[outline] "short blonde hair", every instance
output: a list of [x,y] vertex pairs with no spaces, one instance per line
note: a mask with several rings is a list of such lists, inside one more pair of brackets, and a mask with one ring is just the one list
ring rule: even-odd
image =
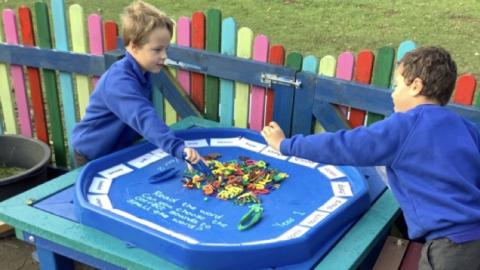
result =
[[142,1],[135,1],[124,9],[124,11],[121,17],[123,32],[123,37],[124,45],[127,46],[131,43],[137,46],[142,46],[148,42],[148,39],[151,32],[158,27],[165,27],[169,32],[171,37],[173,33],[173,22],[166,14],[155,7]]

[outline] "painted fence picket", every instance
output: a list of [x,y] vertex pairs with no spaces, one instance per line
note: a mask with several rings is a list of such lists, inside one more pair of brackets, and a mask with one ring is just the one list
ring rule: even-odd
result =
[[[153,105],[155,108],[158,117],[163,120],[165,119],[165,98],[162,91],[155,85],[153,85],[152,88],[152,97],[151,97]],[[175,28],[172,29],[172,34],[176,33],[175,32]],[[168,54],[167,57],[168,59]],[[175,117],[176,119],[176,114]]]
[[[204,13],[199,11],[192,14],[192,21],[191,26],[192,30],[191,37],[191,48],[205,50],[205,17]],[[191,98],[193,103],[199,111],[203,114],[205,110],[204,75],[200,73],[191,72]]]
[[[72,49],[74,52],[81,53],[87,53],[86,42],[86,33],[84,21],[84,14],[83,7],[77,4],[74,4],[69,7],[70,29],[70,33],[76,33],[73,35],[71,35]],[[78,106],[78,110],[80,118],[83,118],[87,106],[89,101],[90,91],[90,85],[88,76],[76,74],[75,76]]]
[[[396,58],[395,62],[393,66],[392,73],[393,74],[395,70],[397,65],[405,55],[407,53],[410,51],[414,50],[416,47],[416,43],[410,40],[405,40],[400,43],[396,53]],[[393,75],[391,77],[391,83],[390,87],[392,87],[392,91],[394,90],[393,87],[395,83],[395,76]]]
[[153,85],[152,92],[152,102],[155,109],[159,118],[163,120],[165,118],[164,111],[165,110],[164,105],[164,97],[161,91],[158,87],[154,86]]
[[[283,46],[281,45],[276,44],[271,46],[269,56],[268,63],[282,66],[284,65],[285,57],[285,50]],[[273,115],[274,97],[275,93],[274,93],[273,89],[269,88],[266,90],[265,113],[265,120],[264,125],[268,125],[273,119]]]
[[[317,99],[317,94],[322,94],[325,90],[325,84],[329,84],[328,81],[322,81],[317,78],[315,97],[316,101],[314,104],[312,112],[318,122],[315,124],[315,132],[321,132],[322,130],[333,131],[350,128],[345,116],[337,104],[346,104],[346,101],[339,101],[335,102]],[[326,76],[330,77],[334,77],[337,70],[338,64],[335,57],[327,55],[321,59],[320,68],[320,72]],[[341,96],[349,95],[351,93],[343,93]],[[353,65],[349,64],[347,66],[351,67]],[[351,64],[353,61],[349,60]],[[348,70],[346,74],[349,74]],[[348,62],[343,60],[341,61]]]
[[[36,133],[36,137],[47,144],[49,145],[48,130],[44,106],[44,102],[40,74],[40,70],[37,68],[27,67],[27,76],[29,84],[31,99],[31,104],[34,115],[34,125]],[[23,5],[18,10],[19,19],[23,45],[34,47],[35,43],[34,31],[30,9]]]
[[[249,123],[249,128],[260,132],[263,127],[264,116],[265,96],[265,88],[256,85],[252,85],[250,95],[250,100]],[[259,35],[255,37],[253,47],[253,55],[252,59],[261,62],[267,62],[268,57],[268,53],[269,43],[268,38],[264,35]]]
[[[32,137],[32,130],[30,113],[27,96],[27,90],[25,86],[24,75],[22,66],[16,65],[10,65],[10,69],[12,81],[13,86],[15,94],[16,106],[18,113],[18,119],[20,126],[20,133],[25,136]],[[3,22],[6,40],[7,43],[12,44],[18,44],[17,28],[16,21],[16,17],[14,11],[10,9],[5,9],[3,12]]]
[[480,107],[480,90],[477,89],[477,94],[474,102],[473,103],[474,106]]
[[[102,19],[98,14],[92,14],[87,17],[88,31],[88,37],[90,52],[91,55],[97,55],[101,56],[104,52],[103,45],[102,20]],[[99,78],[97,77],[92,77],[92,87],[94,88]]]
[[104,51],[106,52],[114,50],[118,48],[117,44],[118,34],[118,27],[116,23],[113,21],[109,20],[104,22]]
[[[397,50],[396,59],[397,64],[404,56],[404,55],[410,51],[414,50],[417,47],[415,42],[410,40],[406,40],[401,42]],[[393,76],[392,77],[393,79]]]
[[452,99],[456,103],[464,105],[470,105],[473,103],[476,86],[476,82],[475,77],[471,74],[463,74],[457,78],[454,94]]
[[316,74],[318,73],[319,61],[317,57],[313,55],[309,55],[305,56],[302,62],[302,71],[310,72]]
[[[331,55],[326,55],[320,59],[319,67],[318,70],[318,74],[327,77],[334,77],[336,69],[337,61],[335,57]],[[325,131],[324,127],[321,125],[319,121],[315,121],[314,132],[315,133],[320,133]]]
[[[4,129],[3,124],[4,122],[3,117],[0,111],[0,135],[3,135],[4,133]],[[1,100],[0,102],[0,107],[1,105]]]
[[[53,143],[53,149],[56,166],[67,167],[66,151],[64,134],[62,122],[61,109],[57,87],[56,72],[55,70],[47,69],[43,69],[43,80],[45,89],[50,127],[50,131]],[[48,8],[46,4],[42,2],[35,2],[35,22],[38,33],[38,47],[50,49],[52,48],[52,39],[50,31]]]
[[323,57],[322,57],[319,64],[319,69],[318,74],[321,75],[328,77],[333,77],[335,76],[337,61],[335,57],[331,55],[327,55]]
[[[220,49],[221,37],[220,38],[221,30],[221,14],[220,10],[216,9],[208,9],[206,17],[206,51],[219,53]],[[207,75],[205,79],[205,96],[206,118],[214,121],[218,121],[219,113],[219,78]]]
[[[300,133],[307,134],[311,132],[313,122],[315,132],[322,131],[321,127],[313,116],[314,87],[296,88],[273,84],[274,90],[184,70],[178,70],[177,79],[191,97],[192,102],[199,111],[205,113],[206,118],[230,125],[258,130],[273,119],[278,122],[288,135]],[[0,88],[0,100],[2,111],[0,115],[0,133],[20,133],[32,137],[34,123],[36,136],[47,144],[51,137],[57,166],[67,167],[65,137],[68,142],[69,157],[73,157],[70,134],[76,121],[76,113],[72,74],[60,71],[60,87],[62,92],[59,97],[57,88],[55,70],[43,69],[42,76],[45,89],[43,90],[38,67],[26,67],[31,99],[31,108],[21,65],[10,65],[15,97],[11,94],[6,64],[0,64],[0,84],[8,88]],[[220,52],[225,55],[251,59],[283,66],[285,58],[285,49],[279,45],[273,45],[269,50],[268,39],[262,35],[257,36],[254,43],[252,29],[242,27],[237,31],[236,21],[232,17],[221,21],[221,12],[215,8],[204,13],[199,11],[192,13],[192,19],[181,17],[172,37],[172,43],[210,52]],[[311,55],[304,58],[297,52],[289,53],[285,65],[291,69],[317,73],[324,76],[366,84],[371,83],[376,87],[387,88],[391,86],[395,50],[390,47],[379,48],[376,56],[369,50],[360,51],[356,59],[352,52],[344,52],[336,59],[332,56],[325,56],[320,61]],[[76,4],[69,7],[70,27],[73,52],[87,53],[85,24],[88,28],[89,55],[102,56],[104,52],[118,48],[118,25],[112,21],[107,21],[102,29],[102,18],[95,14],[89,16],[86,25],[82,6]],[[57,50],[68,51],[69,47],[64,2],[60,0],[51,0],[53,25]],[[480,95],[475,95],[476,79],[471,73],[458,76],[452,102],[463,105],[480,104]],[[37,47],[52,48],[47,4],[39,2],[35,4],[35,22],[38,30]],[[23,45],[36,46],[31,11],[23,5],[18,12]],[[168,125],[177,121],[177,114],[158,89],[154,89],[152,100],[160,115]],[[90,79],[84,75],[76,75],[77,100],[79,105],[78,112],[82,118],[90,96]],[[14,12],[7,9],[2,13],[7,43],[16,44],[18,39]],[[351,107],[348,117],[351,128],[365,123],[365,112]],[[397,61],[417,45],[408,40],[401,43],[396,54]],[[377,121],[384,116],[368,113],[367,125]],[[47,107],[43,106],[43,92],[45,96]],[[49,123],[45,120],[48,112]],[[64,137],[63,130],[68,133]],[[33,113],[30,117],[30,107]],[[94,85],[97,78],[93,78]],[[62,111],[64,115],[62,125]]]
[[[302,87],[295,90],[295,96],[293,113],[292,122],[292,134],[311,134],[314,122],[314,118],[312,112],[314,96],[315,87],[302,80]],[[302,71],[317,74],[319,62],[317,56],[309,55],[304,57],[302,63]]]
[[[152,88],[152,97],[151,97],[153,105],[155,108],[158,117],[166,122],[165,119],[166,118],[165,111],[166,111],[165,104],[167,102],[165,97],[164,97],[163,93],[157,86],[153,85]],[[172,40],[175,36],[176,38],[175,31],[176,33],[175,23],[174,23],[172,31]],[[174,116],[174,121],[176,121],[177,117],[176,112]],[[169,108],[172,110],[173,112],[173,108]],[[173,19],[172,22],[174,22]],[[168,59],[168,54],[167,57]]]
[[[386,46],[379,49],[376,56],[373,73],[372,80],[372,85],[379,87],[386,88],[390,88],[391,79],[393,68],[393,63],[395,56],[395,52],[393,48]],[[371,125],[371,124],[384,118],[384,116],[379,114],[369,112],[367,115],[367,125]]]
[[[275,94],[273,118],[279,125],[284,131],[286,136],[289,137],[292,131],[292,126],[293,104],[296,90],[294,86],[289,86],[275,85],[274,88],[276,92]],[[296,52],[291,52],[286,56],[285,66],[291,69],[296,71],[300,71],[302,67],[302,63],[303,57],[300,53]]]
[[[31,103],[34,114],[35,115],[31,118],[36,120],[34,122],[36,132],[38,138],[47,143],[48,143],[48,137],[44,110],[43,105],[43,96],[41,87],[40,74],[38,68],[27,67],[27,76],[29,83],[30,92],[32,99],[32,103]],[[22,5],[18,10],[18,18],[19,20],[22,39],[22,43],[24,46],[33,47],[35,46],[35,40],[33,31],[31,11],[26,6]]]
[[[172,106],[166,98],[163,98],[164,102],[164,111],[163,109],[165,124],[170,125],[174,124],[177,120],[177,114],[173,107]],[[177,26],[174,22],[173,28],[173,32],[172,36],[171,41],[172,44],[176,44],[177,36]],[[169,71],[171,72],[172,76],[176,78],[177,76],[177,70],[169,67]],[[159,95],[162,93],[156,93],[158,94],[154,94],[154,100],[157,100],[157,96],[155,96],[155,95]],[[175,22],[174,20],[171,21]]]
[[[180,17],[177,22],[177,44],[184,47],[190,47],[190,38],[191,34],[190,27],[191,25],[190,18],[186,17]],[[177,70],[177,79],[180,84],[186,93],[190,96],[190,72],[183,70]]]
[[[234,82],[230,80],[220,79],[220,107],[219,111],[220,117],[220,123],[228,125],[233,125],[234,123],[233,113],[235,93]],[[223,20],[222,24],[221,43],[221,53],[230,56],[236,56],[237,36],[237,28],[235,20],[231,17],[230,17]]]
[[[336,78],[348,81],[351,81],[353,76],[353,70],[354,66],[355,58],[354,54],[351,52],[342,52],[338,57],[336,69]],[[345,119],[348,119],[349,112],[349,108],[345,106],[339,106],[340,109],[345,117]]]
[[[64,125],[66,133],[70,163],[73,165],[73,156],[74,150],[72,144],[71,136],[76,120],[76,109],[72,76],[70,73],[60,71],[59,76],[64,120]],[[54,31],[55,35],[55,48],[60,51],[69,51],[69,46],[67,30],[65,7],[63,0],[52,0],[51,5]]]
[[165,111],[164,104],[164,97],[161,91],[158,87],[154,86],[152,86],[152,102],[155,109],[159,118],[163,120],[165,116],[164,115],[164,109]]
[[[7,65],[3,63],[0,63],[0,85],[3,87],[0,87],[0,104],[2,109],[2,113],[0,115],[0,120],[4,120],[0,122],[0,134],[17,134],[18,132],[15,111],[14,99],[11,90],[11,86],[7,69]],[[4,42],[3,35],[3,31],[0,31],[0,42]],[[5,126],[1,125],[4,121]]]
[[[358,83],[365,84],[370,84],[371,80],[372,73],[374,60],[374,54],[369,50],[361,50],[357,55],[357,59],[355,63],[355,69],[354,67],[355,72],[353,80]],[[364,125],[366,116],[366,112],[355,108],[351,108],[350,112],[350,116],[348,120],[351,128],[353,128]]]
[[[235,81],[235,86],[234,113],[234,126],[242,128],[247,128],[247,120],[249,103],[249,99],[250,85]],[[238,31],[237,38],[237,49],[236,51],[237,57],[244,58],[250,58],[252,54],[253,31],[249,28],[245,27],[241,27]]]

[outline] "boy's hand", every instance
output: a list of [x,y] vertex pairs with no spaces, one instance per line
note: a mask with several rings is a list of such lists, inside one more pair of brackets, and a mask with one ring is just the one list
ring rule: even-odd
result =
[[195,164],[199,162],[202,158],[200,154],[194,149],[189,147],[185,147],[184,150],[185,155],[185,159],[186,159],[189,161],[193,164]]
[[185,159],[188,161],[187,164],[188,170],[191,171],[193,170],[192,164],[197,164],[198,162],[202,162],[206,165],[205,161],[203,159],[199,153],[194,149],[189,147],[185,147],[184,149],[185,157],[186,155]]
[[268,144],[270,146],[275,149],[275,150],[280,151],[280,143],[285,139],[285,135],[281,128],[280,127],[276,122],[270,122],[269,125],[265,126],[261,132],[261,134],[264,138]]

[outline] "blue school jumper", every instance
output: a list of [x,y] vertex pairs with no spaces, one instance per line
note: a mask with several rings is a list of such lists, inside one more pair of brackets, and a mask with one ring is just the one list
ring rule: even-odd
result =
[[125,57],[112,65],[101,77],[95,89],[92,94],[84,118],[73,128],[72,140],[75,151],[87,158],[89,161],[131,145],[138,139],[143,137],[152,144],[177,157],[181,157],[184,147],[184,141],[175,137],[169,128],[158,115],[151,101],[152,89],[152,84],[149,72],[144,73],[134,58],[127,51]]
[[359,127],[349,131],[341,131],[307,136],[297,135],[282,141],[280,146],[282,154],[302,157],[317,162],[338,165],[368,166],[383,165],[387,168],[389,185],[403,212],[411,239],[424,237],[428,240],[446,237],[457,243],[480,239],[480,135],[475,125],[446,108],[436,105],[420,105],[404,113],[394,113],[387,118],[368,127]]

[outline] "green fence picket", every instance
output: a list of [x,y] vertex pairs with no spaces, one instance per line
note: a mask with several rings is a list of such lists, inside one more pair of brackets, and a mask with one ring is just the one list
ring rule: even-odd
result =
[[[220,48],[221,18],[221,14],[220,10],[216,9],[209,9],[206,14],[206,51],[220,53]],[[210,120],[218,121],[219,115],[218,111],[219,109],[219,79],[216,77],[206,76],[205,81],[205,97],[206,118]]]
[[[52,136],[53,146],[55,157],[55,162],[57,166],[66,167],[67,165],[65,141],[63,132],[62,119],[60,109],[60,105],[55,70],[43,69],[43,80],[45,88],[51,135]],[[47,5],[41,2],[36,2],[35,4],[36,24],[38,36],[37,35],[38,47],[52,49],[52,42],[50,30],[49,17]]]
[[[372,85],[383,88],[390,88],[391,79],[393,68],[393,64],[395,56],[395,50],[391,47],[386,46],[379,49],[376,56],[372,78]],[[369,112],[367,115],[367,125],[371,125],[371,124],[384,118],[384,115]]]

